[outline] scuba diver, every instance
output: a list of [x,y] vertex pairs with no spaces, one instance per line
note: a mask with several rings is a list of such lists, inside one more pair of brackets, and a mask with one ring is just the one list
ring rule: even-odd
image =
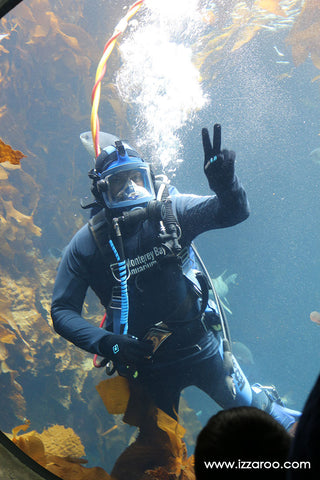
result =
[[[130,145],[109,134],[104,134],[104,147],[95,160],[95,167],[89,172],[95,201],[89,205],[94,213],[89,222],[77,232],[67,247],[59,266],[54,288],[51,312],[55,331],[73,344],[103,359],[101,364],[106,365],[110,374],[115,372],[128,378],[131,385],[138,384],[157,407],[176,419],[181,391],[192,384],[205,392],[224,409],[239,406],[252,405],[268,412],[289,430],[301,414],[284,407],[274,387],[264,387],[259,384],[250,385],[230,349],[230,336],[218,296],[214,295],[215,301],[208,295],[214,288],[205,267],[192,242],[201,233],[214,229],[230,227],[244,221],[249,215],[249,206],[246,194],[235,173],[235,153],[225,149],[221,151],[221,126],[215,124],[212,143],[207,129],[201,130],[204,153],[204,169],[212,194],[207,196],[181,194],[172,186],[156,177],[150,166]],[[80,316],[88,287],[94,291],[106,311],[106,319],[102,328],[92,325]]]

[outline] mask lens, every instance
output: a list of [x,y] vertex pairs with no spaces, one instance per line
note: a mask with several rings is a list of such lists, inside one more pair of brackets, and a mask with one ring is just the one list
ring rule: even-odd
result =
[[107,185],[107,190],[104,197],[108,206],[114,208],[132,206],[138,205],[149,201],[155,198],[154,189],[149,170],[146,166],[141,164],[135,168],[128,168],[125,166],[120,170],[118,169],[104,178]]
[[130,170],[126,172],[121,172],[112,176],[110,179],[110,193],[112,198],[118,201],[127,199],[135,199],[140,194],[137,192],[141,192],[141,187],[144,188],[144,182],[142,176],[140,172],[135,170]]
[[128,183],[128,173],[130,172],[121,172],[111,176],[109,179],[109,184],[111,196],[116,196],[119,192],[125,188],[127,183]]

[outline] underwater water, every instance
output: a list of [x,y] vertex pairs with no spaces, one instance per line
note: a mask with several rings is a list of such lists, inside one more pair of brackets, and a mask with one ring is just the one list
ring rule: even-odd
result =
[[[226,296],[231,313],[227,313],[232,340],[239,350],[239,361],[250,381],[275,385],[289,408],[301,409],[318,374],[320,327],[310,320],[310,312],[320,310],[319,198],[320,170],[320,53],[319,48],[320,6],[310,0],[281,0],[272,2],[188,0],[171,2],[146,0],[112,50],[102,84],[99,109],[100,129],[128,140],[153,164],[158,173],[165,173],[180,192],[205,195],[210,193],[203,171],[201,128],[222,124],[222,147],[236,151],[236,172],[247,192],[251,209],[250,218],[237,226],[205,233],[195,241],[212,278],[237,274]],[[40,431],[53,425],[69,426],[81,439],[90,467],[101,466],[109,473],[117,458],[130,442],[136,429],[123,424],[121,417],[108,414],[95,388],[105,376],[105,371],[92,368],[92,355],[80,351],[53,332],[50,316],[50,306],[53,283],[62,251],[75,232],[88,220],[89,214],[80,208],[80,198],[91,195],[87,173],[94,161],[80,143],[79,134],[90,129],[91,95],[97,67],[105,44],[130,5],[124,1],[26,0],[1,20],[0,41],[0,137],[3,142],[24,154],[19,166],[0,164],[0,365],[0,430],[9,433],[28,418],[31,430]],[[183,398],[193,412],[180,414],[187,430],[188,453],[192,453],[197,433],[218,406],[195,388],[188,388]],[[104,312],[90,291],[83,312],[87,319],[98,325]]]

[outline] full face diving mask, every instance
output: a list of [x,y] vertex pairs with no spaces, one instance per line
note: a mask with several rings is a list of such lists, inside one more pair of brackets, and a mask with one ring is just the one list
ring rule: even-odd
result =
[[122,156],[117,151],[118,157],[105,171],[100,174],[99,187],[107,207],[114,209],[124,208],[127,209],[145,205],[150,201],[155,199],[155,193],[149,165],[137,157],[129,157],[126,153]]

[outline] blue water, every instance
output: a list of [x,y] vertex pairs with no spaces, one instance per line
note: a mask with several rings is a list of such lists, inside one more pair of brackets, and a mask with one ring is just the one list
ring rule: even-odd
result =
[[[181,192],[205,195],[210,193],[203,171],[203,155],[201,141],[201,128],[207,126],[211,132],[214,122],[222,124],[222,146],[237,152],[236,171],[247,192],[251,208],[250,218],[236,227],[205,233],[195,242],[212,277],[217,277],[225,270],[238,274],[237,284],[230,287],[228,298],[233,314],[228,316],[232,340],[244,343],[252,352],[254,364],[247,367],[250,381],[276,385],[281,396],[290,398],[289,408],[301,409],[319,372],[319,347],[320,327],[311,322],[309,316],[311,311],[320,310],[319,199],[320,164],[312,163],[309,153],[320,146],[319,113],[320,94],[318,81],[310,82],[319,72],[309,58],[300,66],[294,67],[290,49],[285,40],[288,30],[264,31],[232,55],[226,51],[216,68],[208,62],[212,78],[204,78],[202,88],[210,101],[176,132],[183,146],[178,153],[185,161],[175,165],[176,171],[171,180]],[[92,166],[92,161],[80,143],[78,134],[90,129],[90,90],[93,86],[95,69],[105,42],[123,13],[124,2],[106,2],[92,10],[91,2],[84,1],[76,6],[75,2],[66,2],[64,15],[51,4],[62,30],[77,37],[82,32],[72,32],[70,25],[74,20],[91,38],[92,44],[90,69],[84,69],[84,60],[74,64],[75,57],[64,57],[68,44],[61,44],[60,35],[49,37],[47,43],[39,40],[29,45],[31,26],[19,18],[19,6],[7,17],[11,26],[18,22],[9,39],[3,38],[0,42],[10,53],[1,52],[7,80],[1,94],[1,105],[7,104],[7,114],[0,117],[1,137],[5,142],[29,155],[22,163],[23,170],[34,178],[39,188],[39,202],[33,213],[24,205],[26,215],[34,214],[34,222],[42,228],[42,236],[31,240],[39,258],[47,258],[54,247],[62,250],[73,234],[89,217],[79,208],[79,199],[89,193],[88,171]],[[108,447],[108,437],[98,451],[92,443],[96,430],[105,431],[114,424],[95,395],[94,384],[103,378],[96,375],[88,381],[83,393],[84,403],[75,397],[67,410],[47,398],[49,411],[37,406],[43,373],[40,367],[45,350],[39,349],[36,368],[39,382],[22,362],[20,383],[27,402],[26,416],[31,418],[31,426],[39,431],[52,423],[61,423],[72,427],[82,436],[91,465],[99,464],[108,470],[128,441],[132,432],[123,434],[119,442]],[[101,129],[133,140],[142,141],[143,132],[135,125],[141,118],[141,111],[135,110],[134,101],[122,114],[107,102],[107,92],[100,109]],[[191,388],[185,396],[203,424],[217,408],[213,401]],[[4,274],[27,278],[30,264],[20,256],[20,264],[10,269],[2,256]],[[121,63],[118,52],[111,57],[106,85],[114,80]],[[21,415],[0,419],[0,427],[8,431],[16,425]],[[274,45],[283,53],[288,64],[280,64]],[[11,181],[19,187],[19,179],[13,175]],[[25,5],[32,7],[37,2],[27,1]],[[286,71],[289,76],[279,79]],[[6,71],[7,61],[11,67]]]

